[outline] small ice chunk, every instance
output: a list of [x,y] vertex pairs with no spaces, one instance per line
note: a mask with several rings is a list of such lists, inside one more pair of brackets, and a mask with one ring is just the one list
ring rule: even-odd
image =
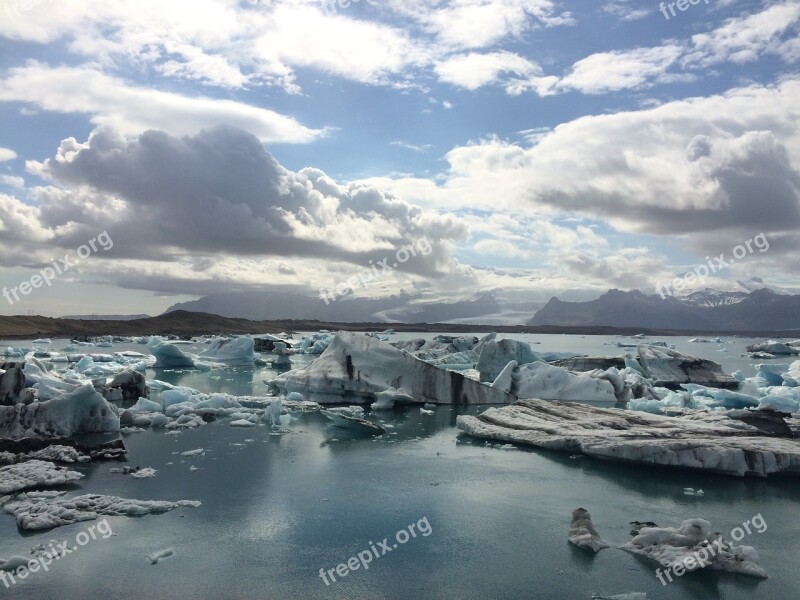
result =
[[0,571],[13,572],[17,570],[18,568],[23,566],[27,568],[29,563],[31,559],[17,555],[11,557],[8,559],[0,559]]
[[585,508],[579,508],[572,511],[572,519],[569,530],[569,542],[583,549],[589,550],[596,553],[602,549],[610,546],[603,540],[595,529],[591,519],[590,513]]
[[174,548],[166,548],[168,549],[163,549],[146,556],[150,560],[152,565],[156,565],[159,561],[165,558],[172,556],[174,553]]
[[241,419],[230,422],[230,427],[244,428],[255,427],[256,424],[248,420],[244,419]]
[[204,448],[199,448],[197,449],[181,452],[181,455],[184,456],[189,457],[201,455],[205,452]]

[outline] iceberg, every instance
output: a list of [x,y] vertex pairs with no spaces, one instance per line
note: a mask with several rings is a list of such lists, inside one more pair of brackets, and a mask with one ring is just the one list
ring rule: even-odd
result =
[[156,361],[153,367],[157,369],[186,368],[193,368],[195,364],[192,358],[188,356],[177,346],[161,339],[153,337],[148,343],[147,346],[151,353],[156,357]]
[[146,384],[145,376],[139,372],[131,368],[125,368],[124,370],[116,374],[110,383],[100,385],[96,387],[97,391],[101,393],[109,401],[136,402],[141,398],[147,398],[149,395],[149,390]]
[[200,354],[201,358],[233,365],[251,365],[256,361],[255,350],[255,343],[253,338],[244,336],[232,339],[222,338],[212,341],[208,348]]
[[300,392],[305,397],[324,403],[341,403],[343,398],[360,403],[370,403],[374,401],[377,393],[393,388],[403,388],[417,403],[450,404],[506,404],[514,400],[508,394],[470,379],[457,372],[440,369],[396,348],[390,344],[362,334],[339,332],[321,356],[307,366],[281,374],[269,383],[283,393]]
[[610,546],[603,541],[593,524],[589,512],[583,508],[579,508],[572,511],[572,519],[569,529],[569,542],[580,548],[589,550],[595,553]]
[[29,488],[40,487],[49,487],[63,485],[76,481],[84,477],[82,473],[69,470],[63,467],[59,467],[50,462],[39,460],[31,460],[26,462],[0,468],[0,493],[5,494],[15,493]]
[[800,349],[794,347],[790,345],[774,340],[768,340],[763,342],[747,346],[747,351],[751,353],[767,353],[773,355],[787,356],[800,354]]
[[25,363],[20,364],[14,363],[5,363],[0,367],[3,371],[0,375],[0,406],[11,406],[18,403],[27,404],[33,401],[33,390],[25,389],[26,381],[24,370]]
[[513,361],[521,365],[540,361],[539,357],[535,354],[528,343],[510,339],[504,339],[499,341],[491,340],[484,343],[475,368],[480,372],[480,379],[484,382],[493,382],[503,370],[509,362]]
[[[529,399],[499,408],[490,408],[478,416],[462,415],[457,417],[457,427],[471,436],[587,455],[609,460],[711,471],[734,476],[754,475],[763,477],[778,472],[800,474],[800,439],[776,436],[725,414],[694,412],[676,418],[611,408],[600,408],[582,404]],[[792,420],[791,425],[796,428],[800,424]]]
[[597,369],[607,370],[612,367],[622,370],[627,367],[638,371],[645,377],[652,380],[655,386],[677,389],[682,383],[694,383],[732,389],[737,389],[739,382],[735,378],[724,373],[720,365],[711,361],[684,354],[672,349],[655,346],[639,345],[637,349],[637,357],[583,357],[559,360],[555,364],[573,371],[589,371]]
[[669,570],[678,568],[682,571],[690,572],[706,568],[731,572],[767,579],[767,573],[759,563],[759,556],[755,549],[750,546],[735,546],[727,541],[718,533],[714,533],[710,523],[706,519],[695,518],[683,521],[680,528],[642,527],[630,542],[619,547],[623,550],[652,559]]
[[182,507],[190,506],[195,507],[201,504],[196,501],[153,501],[130,499],[112,496],[89,494],[65,499],[61,498],[57,499],[30,497],[23,493],[3,507],[4,511],[14,516],[20,531],[40,531],[84,521],[97,519],[99,515],[140,517],[149,514],[161,514]]
[[0,406],[0,436],[14,438],[36,435],[70,437],[78,433],[102,433],[119,431],[120,424],[116,409],[97,392],[89,383],[59,397],[26,405],[18,404],[11,406]]
[[595,378],[587,374],[570,372],[566,369],[541,362],[537,362],[517,366],[513,360],[492,384],[493,389],[498,389],[520,398],[538,398],[544,400],[573,400],[617,402],[614,387],[609,381]]

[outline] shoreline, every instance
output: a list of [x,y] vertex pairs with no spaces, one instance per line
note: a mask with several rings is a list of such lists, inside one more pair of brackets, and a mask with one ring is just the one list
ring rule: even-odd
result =
[[39,337],[61,338],[90,337],[109,335],[129,336],[170,335],[189,337],[207,334],[253,334],[327,330],[336,331],[372,332],[390,329],[405,333],[479,333],[532,334],[606,335],[630,336],[640,334],[652,337],[712,336],[766,338],[800,338],[800,330],[770,331],[745,331],[674,330],[664,329],[603,326],[574,326],[478,325],[472,324],[363,322],[359,323],[347,323],[311,320],[280,320],[258,321],[185,311],[176,311],[155,317],[131,320],[80,320],[33,316],[0,316],[0,339],[12,340]]

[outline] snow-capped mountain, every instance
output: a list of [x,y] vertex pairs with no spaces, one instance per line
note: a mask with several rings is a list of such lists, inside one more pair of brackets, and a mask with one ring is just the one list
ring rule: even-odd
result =
[[529,325],[638,327],[683,330],[726,331],[776,331],[800,328],[800,295],[781,295],[765,287],[751,292],[723,292],[712,290],[702,290],[682,297],[674,296],[647,295],[637,290],[628,292],[617,290],[611,290],[596,300],[585,302],[564,302],[554,297],[528,321]]

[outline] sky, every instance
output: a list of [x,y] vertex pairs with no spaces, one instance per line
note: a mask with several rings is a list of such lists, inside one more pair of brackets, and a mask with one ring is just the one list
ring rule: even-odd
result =
[[[761,277],[768,285],[797,290],[800,256],[800,1],[685,0],[661,4],[647,0],[0,0],[0,288],[0,314],[158,314],[174,303],[225,291],[295,291],[318,297],[367,269],[375,276],[355,294],[374,298],[404,291],[426,300],[455,301],[490,291],[508,298],[593,297],[610,288],[654,292],[656,287],[724,253],[728,263],[735,248],[760,235],[769,243],[754,247],[697,286],[735,290],[737,280]],[[424,241],[426,251],[401,261],[397,254]]]

